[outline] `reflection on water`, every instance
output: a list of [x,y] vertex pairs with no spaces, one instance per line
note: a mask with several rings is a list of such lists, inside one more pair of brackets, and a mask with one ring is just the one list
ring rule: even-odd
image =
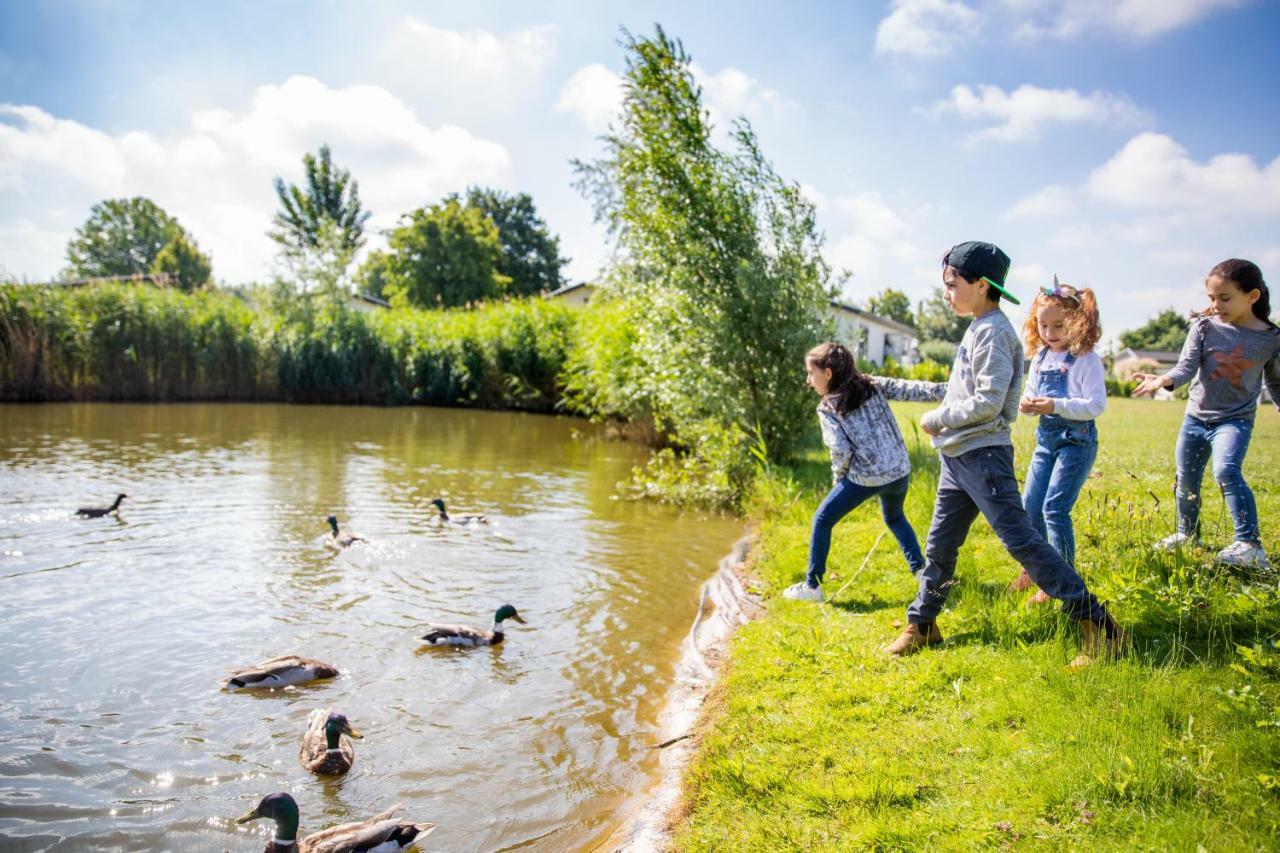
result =
[[[0,405],[0,846],[7,850],[260,850],[268,826],[235,827],[232,822],[268,791],[289,790],[300,803],[303,834],[404,802],[406,816],[439,824],[428,845],[432,850],[575,849],[597,837],[653,771],[652,732],[702,580],[741,530],[733,520],[614,500],[614,488],[641,456],[634,446],[602,440],[583,422],[527,415],[452,410],[222,405]],[[311,708],[340,709],[363,734],[352,773],[338,780],[318,780],[299,767],[296,751]],[[344,671],[336,680],[271,693],[222,693],[217,682],[231,668],[292,652],[332,662]],[[428,620],[487,625],[503,602],[514,603],[529,624],[511,626],[505,646],[470,650],[422,648],[414,640]],[[452,512],[482,512],[496,520],[491,528],[438,527],[430,500],[444,494]],[[329,513],[374,541],[336,554],[324,544]],[[118,490],[130,494],[119,519],[75,519],[76,507],[108,503]]]

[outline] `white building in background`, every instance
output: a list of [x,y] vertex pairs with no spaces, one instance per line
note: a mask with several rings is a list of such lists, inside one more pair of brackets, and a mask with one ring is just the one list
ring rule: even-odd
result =
[[[828,311],[835,326],[835,340],[846,345],[858,356],[881,365],[886,358],[892,358],[905,367],[916,363],[917,334],[913,328],[854,306],[830,299]],[[586,305],[596,287],[585,281],[563,286],[547,296],[574,306]]]
[[376,295],[353,290],[349,295],[348,307],[358,311],[367,312],[372,312],[389,309],[391,307],[388,301]]

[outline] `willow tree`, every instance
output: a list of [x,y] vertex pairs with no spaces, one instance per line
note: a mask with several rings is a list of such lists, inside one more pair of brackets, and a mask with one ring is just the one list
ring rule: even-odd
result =
[[575,163],[579,188],[594,202],[597,219],[606,224],[616,244],[613,264],[602,285],[606,293],[622,297],[634,306],[637,355],[649,367],[644,376],[657,420],[679,442],[696,449],[709,423],[720,431],[716,443],[723,452],[725,429],[740,437],[729,453],[746,457],[746,438],[755,435],[771,459],[781,459],[794,449],[813,412],[803,379],[803,355],[828,332],[823,321],[830,271],[822,259],[813,208],[794,183],[783,180],[763,154],[749,123],[741,118],[732,124],[729,151],[713,145],[712,127],[683,45],[658,28],[651,39],[623,35],[627,53],[622,110],[604,140],[606,154],[599,160]]

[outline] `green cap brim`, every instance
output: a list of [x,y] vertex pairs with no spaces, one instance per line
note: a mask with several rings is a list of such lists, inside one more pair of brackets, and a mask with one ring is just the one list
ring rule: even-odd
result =
[[983,276],[982,280],[987,282],[990,286],[994,288],[1015,305],[1020,305],[1020,300],[999,284],[987,277]]

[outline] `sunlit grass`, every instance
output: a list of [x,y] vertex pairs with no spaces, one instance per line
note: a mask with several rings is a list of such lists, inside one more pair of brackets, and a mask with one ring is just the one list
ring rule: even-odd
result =
[[[1135,636],[1133,655],[1073,674],[1064,667],[1079,648],[1076,628],[1052,607],[1026,608],[1026,595],[1005,592],[1018,570],[984,522],[978,521],[961,555],[957,585],[939,621],[948,644],[905,660],[888,660],[880,650],[899,632],[916,586],[891,536],[886,536],[864,570],[834,602],[820,606],[783,600],[779,591],[804,575],[810,519],[829,482],[822,450],[762,483],[756,506],[761,536],[755,569],[768,600],[768,613],[737,636],[712,731],[687,776],[689,809],[676,840],[689,850],[960,849],[1011,844],[1020,848],[1273,849],[1280,830],[1280,592],[1274,580],[1238,577],[1211,565],[1213,552],[1231,541],[1230,526],[1211,478],[1206,478],[1205,548],[1180,555],[1153,554],[1150,544],[1173,530],[1173,448],[1183,404],[1114,400],[1100,424],[1101,445],[1098,463],[1075,512],[1080,568],[1091,586]],[[1265,545],[1280,551],[1280,419],[1270,407],[1261,411],[1244,471],[1257,496]],[[826,590],[831,594],[849,580],[884,527],[873,501],[836,526]],[[913,451],[916,466],[906,511],[924,541],[936,486],[937,461],[923,444]],[[1014,436],[1019,468],[1028,461],[1035,423],[1021,418]],[[909,445],[916,445],[911,423],[925,406],[896,406]]]

